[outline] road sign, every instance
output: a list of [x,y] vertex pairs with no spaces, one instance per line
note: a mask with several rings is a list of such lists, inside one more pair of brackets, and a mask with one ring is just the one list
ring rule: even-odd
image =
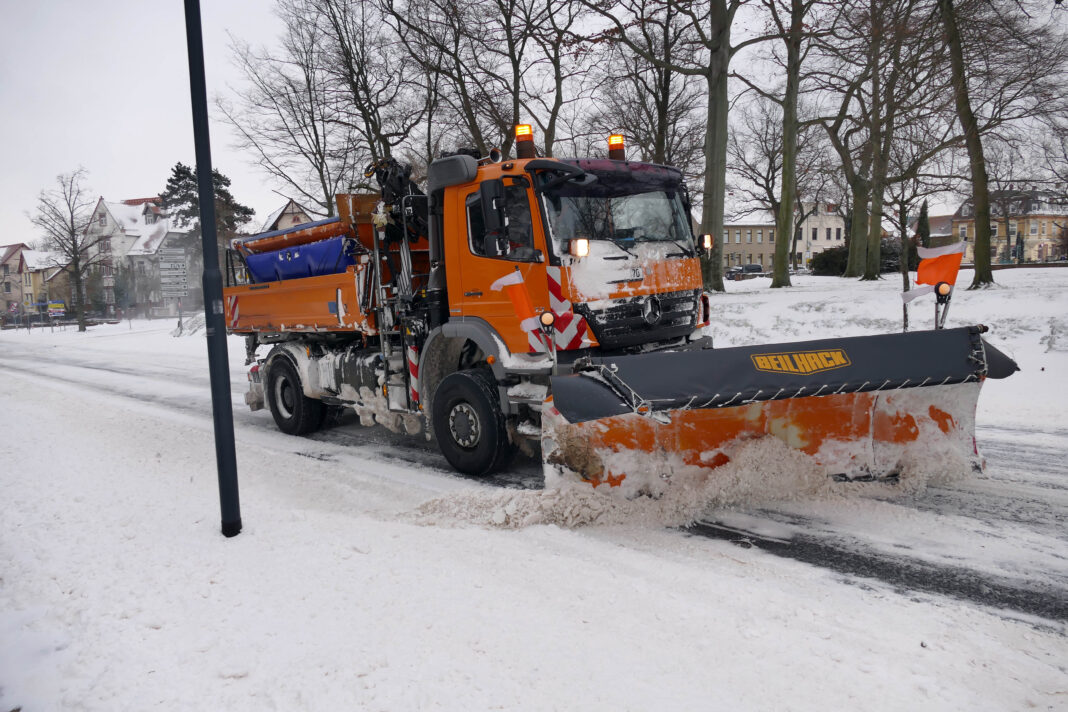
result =
[[177,290],[173,289],[162,289],[161,292],[163,297],[168,298],[184,297],[188,296],[188,291],[184,289]]
[[160,279],[161,285],[186,285],[188,280],[187,276],[183,274],[179,275],[171,275],[163,274]]
[[159,265],[161,271],[169,271],[167,270],[186,272],[186,264],[183,262],[169,262],[161,261]]
[[159,250],[158,249],[158,254],[161,259],[174,260],[184,260],[186,256],[185,250],[180,248],[164,248]]

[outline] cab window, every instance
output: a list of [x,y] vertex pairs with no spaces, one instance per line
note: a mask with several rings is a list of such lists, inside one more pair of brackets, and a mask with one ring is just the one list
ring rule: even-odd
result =
[[507,224],[495,235],[487,236],[483,217],[481,200],[477,190],[466,197],[465,204],[466,208],[469,245],[471,252],[476,255],[493,258],[516,261],[537,261],[537,253],[534,246],[533,228],[527,188],[530,183],[523,177],[511,177],[505,179],[504,194],[504,212]]

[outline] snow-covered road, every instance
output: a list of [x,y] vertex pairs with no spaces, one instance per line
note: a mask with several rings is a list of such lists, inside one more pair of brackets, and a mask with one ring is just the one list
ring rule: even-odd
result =
[[[1068,698],[1065,601],[1068,597],[1068,466],[1064,387],[1068,382],[1063,316],[1068,278],[1038,270],[1006,278],[1013,288],[958,298],[957,319],[1006,323],[1013,340],[994,327],[995,343],[1007,344],[1025,371],[983,394],[978,435],[989,465],[984,475],[905,492],[883,484],[851,485],[788,501],[758,497],[701,513],[700,519],[749,535],[755,547],[743,548],[643,516],[629,523],[604,502],[542,493],[536,464],[521,461],[511,474],[489,484],[457,477],[431,445],[344,423],[311,439],[282,436],[266,413],[244,408],[241,342],[231,341],[233,395],[245,531],[233,541],[220,537],[204,339],[170,337],[171,322],[133,322],[76,332],[0,332],[3,383],[0,410],[0,709],[273,709],[844,709],[1058,709]],[[814,279],[788,292],[769,293],[753,281],[723,298],[723,344],[767,340],[764,332],[803,333],[836,309],[841,335],[888,330],[890,285],[847,285]],[[516,510],[544,513],[541,524],[508,529]],[[824,307],[784,311],[786,299]]]

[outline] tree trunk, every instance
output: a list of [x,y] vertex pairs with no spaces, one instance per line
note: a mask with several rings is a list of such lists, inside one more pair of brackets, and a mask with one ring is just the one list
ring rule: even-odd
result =
[[883,204],[884,204],[882,180],[875,180],[872,185],[871,200],[871,209],[869,214],[866,254],[864,271],[861,279],[867,281],[879,279],[880,272],[882,228],[881,224]]
[[886,163],[883,152],[883,104],[884,100],[880,67],[880,57],[882,50],[882,31],[876,31],[876,4],[873,0],[872,5],[871,20],[873,24],[872,39],[870,44],[871,88],[868,128],[872,154],[870,193],[871,207],[868,226],[866,255],[862,280],[879,280],[880,268],[881,224],[886,172]]
[[711,30],[719,39],[718,49],[710,55],[707,77],[709,102],[704,147],[706,163],[703,189],[702,232],[709,233],[713,236],[713,248],[710,255],[702,258],[702,274],[705,288],[714,291],[724,292],[722,253],[726,166],[726,154],[728,131],[728,109],[727,72],[730,58],[729,53],[730,30],[725,1],[717,0],[713,4],[714,11]]
[[945,32],[950,58],[950,63],[957,113],[965,139],[971,171],[975,228],[974,253],[974,278],[970,290],[994,283],[990,260],[990,212],[988,178],[978,123],[971,107],[963,56],[962,41],[957,23],[953,0],[938,0],[938,6]]
[[[786,206],[792,206],[793,202],[780,202],[775,218],[776,228],[779,239],[775,246],[773,266],[773,277],[772,288],[790,286],[789,271],[791,264],[790,255],[791,251],[790,247],[793,240],[794,229],[793,222],[793,210]],[[783,201],[788,200],[783,190]]]
[[[654,140],[652,162],[663,165],[667,163],[667,152],[669,124],[668,116],[671,99],[671,85],[673,72],[666,67],[658,67],[654,70],[658,73],[658,96],[652,97],[655,102],[656,120],[656,129]],[[669,66],[672,60],[671,29],[673,4],[668,2],[665,9],[666,13],[661,46],[661,57]]]
[[[776,222],[781,235],[793,235],[793,209],[796,199],[796,169],[798,130],[797,106],[799,89],[801,33],[803,29],[804,8],[800,0],[791,0],[791,24],[789,34],[784,40],[786,47],[786,86],[783,101],[783,150],[782,179],[780,205]],[[775,288],[791,286],[784,239],[776,246],[773,277],[771,287]]]
[[850,231],[850,240],[846,270],[843,276],[852,278],[859,277],[863,274],[867,255],[868,213],[868,207],[870,199],[870,187],[868,181],[864,179],[858,178],[850,184],[853,197],[853,201]]
[[72,301],[75,307],[75,312],[78,324],[78,332],[85,332],[87,329],[87,322],[85,313],[84,296],[85,292],[84,285],[84,278],[81,261],[76,250],[71,263],[71,275],[73,287]]

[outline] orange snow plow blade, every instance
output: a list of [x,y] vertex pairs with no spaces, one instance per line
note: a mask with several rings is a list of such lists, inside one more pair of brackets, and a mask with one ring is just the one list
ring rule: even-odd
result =
[[729,462],[735,447],[758,438],[773,437],[810,457],[830,476],[849,479],[882,478],[925,466],[981,468],[974,438],[975,409],[981,384],[986,377],[1003,378],[1017,369],[1015,363],[981,339],[979,327],[753,347],[628,356],[589,365],[589,371],[553,379],[553,396],[544,406],[542,443],[547,480],[558,477],[621,488],[627,495],[659,491],[665,482],[684,473],[705,474]]

